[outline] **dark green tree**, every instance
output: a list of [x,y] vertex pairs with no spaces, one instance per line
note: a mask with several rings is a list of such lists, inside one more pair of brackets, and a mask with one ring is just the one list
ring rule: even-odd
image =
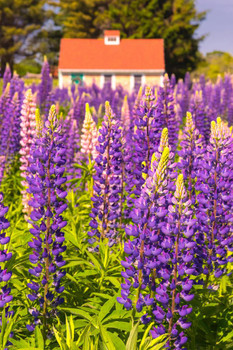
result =
[[1,72],[3,74],[7,61],[10,65],[12,71],[15,58],[18,55],[23,57],[28,55],[32,55],[35,51],[33,47],[37,46],[32,44],[32,41],[36,42],[35,35],[39,32],[41,27],[45,22],[49,11],[45,8],[46,0],[0,0],[0,50]]
[[107,11],[108,3],[112,0],[61,0],[56,4],[59,5],[59,9],[57,17],[57,24],[62,26],[63,30],[63,36],[70,38],[97,38],[101,36],[104,28],[101,23],[100,19],[103,13],[103,12]]

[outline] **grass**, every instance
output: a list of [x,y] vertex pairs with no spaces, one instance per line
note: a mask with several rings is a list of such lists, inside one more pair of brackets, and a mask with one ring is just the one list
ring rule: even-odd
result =
[[[26,87],[27,87],[34,83],[37,84],[41,83],[40,82],[40,79],[26,79],[22,77],[22,78],[24,81]],[[53,79],[53,87],[58,87],[58,79]],[[4,80],[0,79],[0,94],[2,94],[2,91],[3,81]]]

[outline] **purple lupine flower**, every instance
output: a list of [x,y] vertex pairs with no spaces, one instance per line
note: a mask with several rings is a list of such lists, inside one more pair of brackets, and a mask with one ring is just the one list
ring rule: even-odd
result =
[[174,90],[175,94],[176,104],[176,112],[178,119],[179,122],[182,123],[184,116],[185,118],[186,113],[188,110],[189,102],[189,98],[190,92],[186,84],[181,80],[179,80]]
[[2,94],[0,98],[0,130],[2,130],[2,126],[3,122],[7,116],[7,109],[9,105],[11,100],[10,95],[10,83],[8,83]]
[[[191,202],[187,200],[187,196],[183,180],[183,176],[181,173],[176,180],[176,190],[172,199],[173,205],[169,205],[168,210],[168,215],[161,220],[161,233],[165,235],[161,239],[162,243],[157,245],[162,249],[158,256],[157,276],[161,278],[160,282],[155,291],[155,307],[153,313],[156,323],[160,324],[158,309],[163,316],[164,333],[168,332],[172,336],[168,345],[178,348],[184,344],[184,339],[182,339],[184,334],[182,330],[190,327],[191,325],[187,318],[192,309],[187,303],[192,300],[194,296],[192,293],[193,279],[190,277],[197,274],[197,269],[195,255],[192,244],[193,242],[195,247],[194,232],[188,235],[187,233],[197,221],[192,219],[192,212],[190,209]],[[152,336],[157,337],[160,331],[159,324],[158,327],[154,327]]]
[[208,142],[210,134],[210,123],[208,115],[205,106],[201,90],[195,90],[194,94],[190,100],[190,103],[189,110],[192,115],[192,117],[196,127],[199,131],[204,137],[206,142]]
[[49,64],[46,57],[45,55],[41,73],[41,82],[39,86],[38,97],[38,101],[40,108],[45,115],[47,115],[48,109],[47,111],[48,107],[47,100],[48,100],[52,89],[52,78],[50,75],[50,69]]
[[129,218],[133,205],[133,201],[132,197],[134,193],[135,183],[130,181],[134,179],[138,183],[136,178],[138,175],[141,179],[141,165],[139,165],[138,160],[134,163],[135,143],[135,139],[134,135],[136,127],[135,121],[138,117],[137,115],[137,111],[139,108],[142,95],[142,88],[140,88],[137,95],[135,100],[135,93],[133,99],[133,106],[131,114],[130,109],[127,96],[126,95],[122,106],[121,117],[122,137],[122,141],[123,149],[122,147],[123,157],[123,161],[122,182],[123,184],[122,189],[122,193],[125,192],[127,204],[124,210],[124,218]]
[[232,261],[233,241],[232,233],[233,229],[232,222],[233,215],[232,210],[233,178],[233,160],[232,156],[233,145],[231,131],[219,117],[216,124],[215,120],[211,122],[211,130],[210,141],[207,147],[207,151],[205,154],[197,172],[197,180],[195,188],[199,192],[197,196],[197,204],[196,215],[201,231],[206,235],[206,250],[209,252],[205,262],[205,272],[207,276],[206,283],[207,286],[209,276],[212,270],[217,278],[227,272],[227,263]]
[[20,78],[16,72],[15,71],[11,80],[10,87],[10,99],[12,99],[16,92],[17,94],[18,92],[19,106],[19,111],[21,108],[24,97],[24,81]]
[[199,77],[199,86],[201,93],[204,104],[206,105],[206,81],[204,73],[203,75],[202,73]]
[[169,181],[168,165],[169,161],[169,148],[165,147],[158,166],[157,156],[153,157],[154,161],[151,170],[143,188],[140,199],[136,203],[132,216],[135,224],[127,227],[125,232],[134,238],[125,243],[125,252],[127,256],[122,263],[126,270],[121,274],[125,279],[122,289],[121,297],[117,299],[129,310],[132,306],[132,294],[135,295],[135,307],[138,312],[145,311],[141,321],[146,324],[152,321],[158,324],[150,333],[155,338],[164,333],[171,333],[173,338],[169,342],[168,346],[176,344],[177,348],[187,341],[187,337],[184,336],[183,329],[189,328],[191,324],[188,320],[188,315],[193,309],[187,304],[194,296],[191,291],[193,282],[190,276],[197,274],[199,259],[196,259],[194,250],[195,242],[193,237],[192,226],[197,222],[192,217],[192,212],[190,208],[191,202],[187,201],[185,188],[183,182],[183,176],[179,175],[176,184],[176,191],[171,201],[167,185]]
[[64,245],[64,234],[61,229],[67,224],[61,215],[67,207],[65,200],[67,193],[62,186],[67,182],[64,176],[65,166],[65,155],[66,151],[64,147],[65,138],[62,133],[61,127],[57,118],[54,105],[50,108],[49,116],[41,135],[36,138],[31,150],[30,165],[28,169],[30,175],[26,177],[29,185],[28,192],[32,197],[28,204],[33,208],[31,215],[31,223],[33,227],[30,231],[33,237],[29,244],[32,250],[32,253],[29,258],[32,266],[29,270],[31,277],[31,282],[27,284],[31,291],[27,298],[33,302],[33,306],[29,311],[34,318],[33,322],[27,326],[28,330],[33,331],[36,325],[42,323],[44,336],[49,335],[51,318],[57,313],[57,306],[65,301],[60,295],[64,289],[62,285],[62,279],[65,275],[65,271],[61,269],[65,264],[62,254],[66,249]]
[[[160,115],[155,111],[156,105],[155,97],[150,88],[146,88],[145,93],[140,100],[140,97],[136,100],[129,132],[126,136],[126,147],[124,152],[125,174],[125,180],[126,184],[125,189],[128,194],[127,206],[130,208],[133,207],[132,197],[139,197],[141,192],[141,188],[145,181],[143,173],[147,174],[149,169],[152,155],[158,148],[161,131],[162,131]],[[139,92],[141,95],[141,90]]]
[[127,95],[126,95],[124,99],[124,101],[121,110],[121,118],[123,130],[123,135],[127,135],[129,131],[130,127],[131,120],[130,115],[130,110],[128,102]]
[[[16,92],[11,100],[7,97],[6,99],[5,108],[3,116],[3,119],[1,127],[1,141],[0,145],[1,167],[1,179],[4,173],[4,170],[8,170],[8,166],[12,161],[19,150],[19,137],[20,129],[19,127],[20,121],[19,117],[20,113],[20,106],[18,97],[18,93]],[[8,96],[9,91],[6,87],[5,92]]]
[[211,117],[211,122],[212,120],[216,121],[217,117],[221,115],[222,113],[221,96],[222,86],[222,82],[218,80],[216,84],[212,86],[212,90],[210,99],[209,103],[209,107],[211,111],[212,116]]
[[187,72],[186,71],[184,79],[184,83],[186,86],[188,90],[190,90],[192,86],[192,82],[191,79],[190,74],[191,73]]
[[230,74],[225,74],[223,84],[223,92],[222,97],[223,113],[222,118],[224,119],[228,117],[228,112],[231,104],[231,100],[233,89],[232,85],[231,76]]
[[[132,213],[132,219],[134,223],[126,227],[126,236],[131,236],[132,240],[125,241],[124,250],[126,254],[126,258],[122,261],[122,265],[126,270],[121,274],[125,278],[125,282],[122,286],[121,298],[116,299],[128,309],[132,308],[132,299],[131,294],[134,289],[136,289],[136,294],[135,298],[136,310],[141,311],[143,306],[145,303],[150,304],[151,300],[147,293],[144,300],[144,295],[141,294],[149,285],[152,290],[155,286],[154,283],[154,270],[156,267],[156,262],[151,257],[154,242],[159,240],[159,233],[157,225],[157,219],[156,214],[157,202],[160,192],[165,191],[166,185],[167,166],[169,161],[169,148],[165,147],[161,157],[158,161],[153,157],[145,184],[142,189],[141,196],[135,202],[135,207]],[[145,314],[145,323],[149,321]],[[164,214],[166,216],[166,209]]]
[[8,250],[3,247],[10,242],[10,237],[7,236],[6,231],[10,225],[8,221],[5,217],[6,213],[8,212],[8,208],[3,205],[3,195],[4,194],[0,193],[0,249],[0,305],[0,325],[1,323],[1,314],[4,308],[5,310],[5,316],[7,317],[11,315],[13,311],[9,311],[9,304],[13,298],[11,294],[11,289],[8,283],[11,277],[12,273],[8,270],[6,266],[6,262],[10,260],[12,256],[12,253],[8,252]]
[[[7,117],[7,113],[10,105],[10,92],[9,94],[10,87],[10,83],[8,83],[2,94],[2,95],[0,98],[0,130],[1,134],[2,135],[2,131],[3,125],[4,124]],[[2,151],[0,153],[0,184],[1,182],[4,174],[5,164],[5,157],[6,159],[5,153],[3,148]],[[0,146],[1,146],[3,137],[1,135]]]
[[10,66],[7,62],[5,70],[3,77],[3,91],[4,91],[8,83],[10,83],[12,75],[11,72]]
[[60,88],[56,88],[52,90],[51,93],[49,97],[51,101],[54,101],[54,103],[58,103],[58,104],[63,106],[64,107],[68,107],[69,105],[70,97],[68,91],[68,89],[66,88],[58,89]]
[[66,158],[66,164],[67,180],[69,180],[75,177],[78,177],[77,171],[78,170],[74,168],[74,163],[76,163],[77,157],[80,162],[80,145],[79,138],[80,140],[79,132],[76,121],[72,117],[72,115],[68,115],[68,116],[64,122],[64,127],[66,138],[66,147],[67,151]]
[[76,120],[77,125],[78,129],[81,129],[81,127],[83,124],[85,113],[85,99],[84,94],[80,95],[82,96],[78,95],[74,101],[73,99],[72,107],[72,111],[73,119]]
[[90,222],[91,231],[88,232],[89,236],[94,238],[89,240],[91,244],[96,240],[107,238],[110,246],[120,239],[119,230],[122,213],[122,202],[123,198],[121,197],[122,191],[122,153],[121,130],[119,121],[115,119],[115,117],[108,102],[105,103],[106,109],[104,119],[102,126],[99,130],[99,136],[98,140],[99,144],[96,148],[98,155],[95,160],[95,169],[96,173],[93,177],[94,181],[94,194],[92,198],[93,205],[92,212],[90,215],[92,219]]
[[227,117],[228,121],[228,125],[231,126],[233,125],[233,94],[232,96],[231,94],[230,99],[228,106],[228,115]]
[[186,118],[186,125],[182,133],[180,145],[181,149],[178,153],[180,157],[178,165],[182,171],[185,181],[187,181],[187,186],[188,190],[189,198],[194,205],[196,199],[195,196],[194,180],[196,177],[197,163],[199,163],[203,157],[205,150],[205,143],[203,138],[195,127],[193,122],[191,113],[187,111]]
[[168,129],[169,139],[169,144],[172,148],[173,152],[176,150],[176,146],[178,141],[178,128],[177,121],[175,113],[174,92],[170,82],[167,74],[165,74],[163,84],[164,86],[159,88],[157,94],[156,114],[160,119],[160,124],[161,130],[166,127]]
[[172,74],[171,76],[170,83],[172,88],[174,89],[176,85],[176,78],[175,74]]

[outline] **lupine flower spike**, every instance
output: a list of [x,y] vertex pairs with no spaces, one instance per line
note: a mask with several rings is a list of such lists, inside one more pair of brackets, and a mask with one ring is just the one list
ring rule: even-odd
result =
[[81,152],[86,155],[91,159],[95,159],[97,155],[96,146],[98,142],[98,131],[95,123],[92,117],[88,103],[86,103],[86,110],[85,117],[82,130],[81,143]]
[[197,130],[193,121],[191,113],[187,111],[186,118],[186,125],[184,130],[181,136],[181,143],[180,141],[181,150],[178,151],[178,154],[180,157],[178,165],[182,170],[185,182],[187,183],[189,198],[194,204],[196,199],[195,196],[195,191],[194,184],[196,176],[196,172],[206,150],[204,137],[200,135],[199,130]]
[[5,316],[7,317],[11,315],[13,311],[9,311],[9,304],[13,298],[11,294],[11,289],[8,284],[12,274],[6,267],[6,262],[10,260],[12,256],[12,253],[8,252],[5,246],[9,243],[10,239],[5,232],[10,225],[8,221],[5,217],[5,215],[8,211],[8,208],[3,205],[3,195],[4,194],[0,193],[0,326],[1,324],[1,315],[3,310],[5,309]]
[[5,70],[3,77],[3,92],[9,82],[11,81],[11,70],[9,65],[7,62]]
[[[158,211],[157,201],[159,197],[159,193],[163,193],[166,188],[166,182],[167,166],[169,159],[169,148],[165,146],[159,162],[154,168],[155,162],[152,160],[147,179],[143,187],[140,198],[135,203],[135,207],[132,213],[133,224],[126,227],[126,235],[134,238],[125,243],[124,250],[127,256],[121,265],[126,269],[121,275],[125,278],[125,282],[122,286],[121,298],[116,299],[128,309],[132,308],[132,300],[134,299],[136,310],[140,312],[144,306],[146,307],[153,303],[153,298],[151,299],[149,290],[155,291],[155,274],[156,262],[152,253],[155,248],[153,248],[156,242],[160,241],[159,234],[159,229],[157,225],[157,217],[165,215],[167,211],[163,209]],[[152,320],[145,315],[145,323]],[[136,288],[136,296],[134,292]]]
[[197,196],[197,216],[200,229],[205,233],[206,239],[207,258],[204,272],[207,275],[206,284],[207,286],[210,274],[212,270],[217,278],[227,273],[227,263],[233,261],[232,253],[233,249],[233,238],[232,234],[233,230],[232,221],[233,221],[232,206],[233,162],[233,152],[232,154],[233,141],[230,130],[226,124],[219,117],[216,124],[215,120],[211,122],[211,129],[210,142],[207,148],[207,151],[197,174],[197,182],[195,188],[199,192]]
[[[67,179],[64,177],[65,167],[65,157],[66,151],[64,147],[64,137],[55,110],[55,106],[52,106],[47,120],[41,136],[36,138],[31,150],[30,165],[28,169],[29,174],[27,180],[29,185],[28,192],[32,197],[28,204],[33,208],[31,215],[31,223],[33,227],[30,231],[34,238],[28,243],[33,251],[29,258],[32,266],[29,270],[31,277],[31,281],[27,284],[31,291],[27,298],[33,303],[29,311],[34,318],[33,322],[27,325],[28,331],[33,331],[36,325],[43,324],[42,328],[44,339],[51,334],[52,319],[57,313],[57,308],[64,300],[60,295],[65,287],[61,285],[62,279],[65,275],[65,271],[61,269],[65,264],[62,254],[66,249],[64,245],[64,234],[61,230],[67,224],[64,220],[61,214],[66,209],[67,205],[64,200],[68,193],[62,188]],[[41,129],[41,123],[37,123],[38,136],[40,135]]]
[[120,225],[121,209],[122,208],[121,204],[122,183],[121,179],[123,158],[122,153],[121,131],[120,122],[115,117],[108,101],[105,106],[105,114],[102,126],[99,130],[100,135],[98,139],[99,144],[96,148],[98,155],[95,160],[96,163],[95,168],[96,172],[93,177],[94,179],[94,194],[92,199],[93,203],[92,213],[90,215],[92,219],[90,222],[91,231],[87,232],[91,238],[88,242],[92,243],[97,239],[98,240],[108,239],[108,244],[111,245],[119,241],[118,230]]
[[25,214],[26,221],[30,215],[30,208],[28,204],[30,197],[26,189],[28,186],[26,179],[28,175],[28,169],[29,163],[30,151],[34,138],[36,130],[36,126],[35,113],[36,108],[35,99],[30,89],[25,92],[25,98],[23,102],[21,113],[21,121],[20,128],[21,126],[20,137],[21,135],[20,145],[21,147],[19,152],[21,156],[20,160],[21,162],[20,171],[21,169],[21,176],[25,179],[21,182],[24,188],[21,192],[22,193],[23,211]]

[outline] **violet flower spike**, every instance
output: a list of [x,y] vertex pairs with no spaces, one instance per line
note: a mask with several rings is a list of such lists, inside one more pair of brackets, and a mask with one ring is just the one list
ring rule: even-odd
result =
[[45,340],[52,330],[51,328],[52,319],[57,313],[57,307],[65,301],[60,295],[64,289],[62,285],[62,279],[65,275],[65,271],[61,269],[65,264],[62,254],[66,249],[64,242],[64,234],[61,229],[67,224],[61,215],[67,207],[65,200],[67,193],[63,187],[66,181],[64,176],[65,168],[65,158],[66,150],[64,147],[65,138],[62,132],[55,110],[55,106],[52,106],[47,120],[41,136],[39,131],[31,150],[30,165],[28,169],[29,174],[27,180],[29,185],[28,192],[32,197],[28,204],[33,208],[31,215],[31,223],[33,227],[30,231],[33,237],[29,244],[32,250],[32,253],[29,258],[32,266],[29,270],[32,277],[28,287],[32,290],[28,297],[33,304],[29,311],[34,318],[33,322],[27,326],[28,331],[33,331],[38,324],[42,324],[42,332]]
[[217,122],[213,121],[211,123],[210,143],[207,147],[207,151],[199,168],[197,174],[197,182],[195,188],[199,193],[197,196],[197,217],[200,228],[205,234],[206,238],[206,249],[208,253],[204,262],[205,266],[204,273],[207,275],[206,280],[206,286],[208,286],[209,277],[212,271],[218,277],[227,273],[227,266],[228,262],[232,262],[233,238],[231,233],[233,230],[232,223],[233,219],[232,206],[233,180],[233,155],[232,151],[233,145],[233,141],[231,131],[221,118],[217,118]]
[[93,243],[97,240],[102,240],[107,239],[110,246],[120,240],[119,229],[121,226],[121,220],[122,210],[121,202],[123,199],[121,195],[122,191],[122,183],[123,159],[122,152],[121,129],[119,120],[117,120],[111,109],[109,102],[106,102],[105,107],[105,114],[102,126],[99,130],[98,145],[96,148],[98,155],[95,159],[95,173],[93,177],[94,181],[94,194],[92,198],[93,206],[92,211],[90,215],[92,219],[89,224],[92,229],[87,233],[91,238],[88,242]]
[[[126,235],[134,238],[125,242],[124,249],[127,256],[121,265],[125,268],[121,275],[125,278],[125,282],[122,287],[121,297],[116,299],[127,308],[125,309],[130,309],[133,304],[133,298],[137,312],[141,311],[144,305],[150,305],[154,302],[153,295],[151,296],[147,289],[151,289],[154,293],[155,289],[156,261],[150,257],[153,251],[153,247],[159,238],[159,229],[157,225],[156,215],[157,209],[157,201],[160,192],[166,191],[166,183],[167,167],[169,160],[169,148],[165,147],[158,163],[152,160],[147,179],[143,187],[140,198],[135,201],[135,207],[131,214],[134,224],[126,226]],[[145,316],[144,322],[147,323],[152,319]],[[134,293],[136,288],[136,295],[131,297],[131,293]],[[143,290],[147,293],[144,300],[144,295]]]
[[11,259],[12,255],[4,246],[8,244],[10,240],[5,231],[9,228],[10,225],[8,221],[5,216],[8,211],[8,207],[5,207],[3,203],[3,195],[4,194],[0,193],[0,325],[1,323],[1,314],[5,308],[5,317],[11,316],[13,312],[9,310],[9,304],[13,298],[11,294],[11,288],[9,285],[9,281],[13,273],[6,268],[6,263]]

